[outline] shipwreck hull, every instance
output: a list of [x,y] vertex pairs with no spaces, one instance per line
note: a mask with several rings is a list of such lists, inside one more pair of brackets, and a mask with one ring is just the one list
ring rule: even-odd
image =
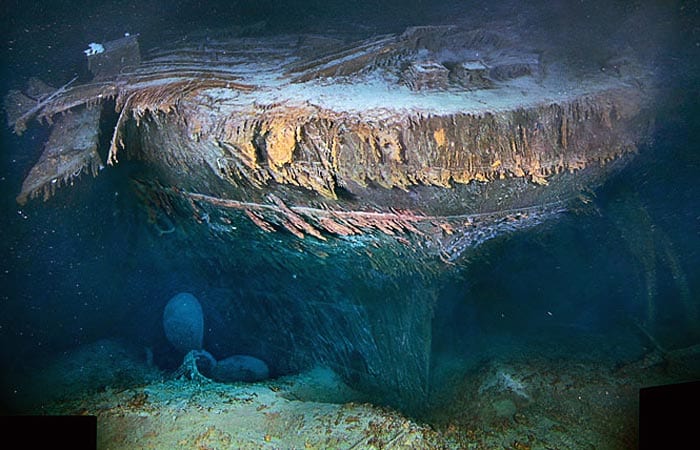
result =
[[[292,36],[183,44],[180,48],[152,50],[143,60],[132,36],[106,46],[112,53],[91,62],[97,76],[92,82],[33,93],[12,92],[6,101],[9,124],[21,133],[33,117],[55,123],[42,157],[29,174],[17,199],[21,203],[43,194],[45,198],[86,171],[96,174],[104,167],[98,146],[100,110],[115,107],[116,117],[104,163],[114,165],[127,158],[142,164],[131,185],[159,238],[172,238],[222,274],[248,281],[235,308],[275,339],[249,343],[263,359],[287,358],[283,368],[293,371],[315,360],[330,366],[354,384],[414,403],[429,393],[432,313],[440,283],[477,246],[500,235],[538,225],[566,211],[582,191],[593,188],[629,160],[648,137],[653,104],[647,72],[631,62],[613,74],[596,71],[586,77],[570,76],[563,67],[544,63],[543,52],[518,47],[513,36],[456,27],[416,27],[402,33],[348,43],[321,36]],[[290,273],[316,288],[313,297],[283,282]],[[218,244],[201,248],[211,238]]]
[[370,110],[364,115],[346,115],[307,107],[256,105],[231,115],[223,115],[196,97],[168,113],[161,111],[147,112],[126,126],[129,156],[148,162],[159,181],[158,186],[189,201],[196,218],[203,207],[210,222],[239,223],[230,213],[238,211],[266,232],[283,230],[303,239],[307,236],[322,241],[335,237],[377,233],[423,241],[423,255],[455,262],[465,250],[505,231],[534,225],[562,211],[582,191],[598,184],[636,152],[638,136],[645,136],[647,124],[641,117],[641,105],[631,90],[616,89],[558,104],[548,103],[507,111],[437,115],[419,113],[372,119]]

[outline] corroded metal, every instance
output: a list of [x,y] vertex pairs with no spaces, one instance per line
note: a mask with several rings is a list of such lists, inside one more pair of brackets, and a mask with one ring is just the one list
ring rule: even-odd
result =
[[[158,235],[188,241],[192,254],[198,250],[197,232],[223,241],[219,263],[256,276],[261,286],[246,285],[246,295],[263,300],[239,305],[247,316],[255,318],[260,330],[279,335],[278,347],[297,358],[321,361],[356,383],[415,402],[428,392],[431,344],[431,321],[436,289],[434,275],[449,271],[469,250],[501,234],[538,225],[562,213],[581,191],[596,185],[631,158],[648,135],[653,103],[647,72],[631,58],[615,73],[594,68],[582,75],[548,58],[546,50],[527,47],[510,31],[452,26],[410,28],[404,32],[349,42],[329,36],[283,36],[182,42],[123,59],[125,65],[101,65],[99,76],[89,83],[70,83],[57,90],[39,89],[40,94],[12,92],[5,101],[9,124],[20,134],[33,118],[55,124],[44,155],[28,176],[17,199],[21,203],[37,195],[51,196],[55,187],[87,170],[96,175],[102,164],[96,149],[100,111],[112,107],[116,111],[105,164],[116,165],[124,157],[141,161],[147,170],[133,180],[134,189]],[[305,279],[323,278],[312,298],[283,284],[275,274],[283,270]],[[133,36],[107,48],[140,51]],[[347,286],[370,294],[352,297]],[[114,62],[109,54],[91,56]]]
[[49,198],[60,185],[70,184],[86,170],[94,176],[104,167],[97,150],[99,135],[99,126],[100,110],[96,108],[82,108],[68,115],[60,116],[54,124],[50,135],[40,159],[32,168],[22,186],[22,190],[16,200],[21,204],[26,203],[28,196],[35,196],[43,192],[45,200]]
[[[300,236],[344,235],[364,231],[417,231],[393,219],[401,215],[435,223],[440,230],[454,229],[455,222],[444,218],[528,208],[569,197],[595,177],[567,176],[579,172],[605,173],[604,164],[634,152],[639,141],[645,137],[645,95],[637,82],[643,73],[624,78],[597,75],[588,80],[563,81],[557,67],[544,68],[537,52],[518,47],[507,35],[488,30],[464,30],[457,27],[414,27],[399,35],[382,36],[330,51],[324,44],[322,56],[297,37],[254,40],[244,39],[153,52],[143,62],[136,56],[109,79],[102,64],[96,82],[66,87],[9,121],[21,133],[30,117],[48,120],[63,112],[94,108],[114,99],[118,117],[111,140],[107,163],[116,164],[122,149],[153,164],[175,187],[220,205],[255,203],[259,206],[241,209],[265,230],[276,224]],[[45,192],[49,180],[30,175],[17,201]],[[302,208],[312,205],[337,213],[309,214],[310,222],[289,213],[282,203]],[[75,151],[73,174],[82,166],[95,167],[93,150]],[[106,46],[117,52],[138,48],[133,37]],[[69,120],[94,126],[94,113],[89,122],[79,113]],[[66,179],[66,169],[57,166],[54,179]],[[90,57],[110,61],[109,53]],[[7,102],[17,102],[20,94],[14,92]],[[528,185],[543,186],[536,193]],[[340,217],[354,217],[354,224]]]

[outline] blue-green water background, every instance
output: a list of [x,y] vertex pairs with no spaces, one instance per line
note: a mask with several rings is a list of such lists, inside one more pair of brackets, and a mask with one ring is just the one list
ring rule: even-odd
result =
[[[700,341],[700,324],[688,321],[688,304],[681,301],[683,288],[697,308],[700,301],[700,104],[698,2],[669,2],[650,11],[658,14],[660,45],[652,52],[660,69],[658,112],[652,143],[643,146],[634,162],[592,194],[593,204],[583,213],[566,215],[555,223],[490,244],[462,269],[462,277],[441,288],[435,318],[434,351],[458,354],[479,351],[469,344],[480,334],[516,336],[522,342],[557,341],[580,332],[605,336],[610,348],[596,349],[600,357],[622,360],[642,353],[646,344],[632,325],[644,321],[645,279],[642,253],[657,262],[654,335],[669,348],[685,347]],[[143,218],[135,212],[125,179],[129,167],[108,168],[97,179],[82,179],[72,188],[63,189],[48,202],[35,201],[20,207],[14,199],[26,174],[38,157],[48,133],[47,127],[32,127],[22,136],[14,136],[7,127],[1,127],[0,172],[0,356],[2,404],[11,409],[19,388],[8,379],[36,357],[60,353],[101,338],[118,336],[163,355],[169,351],[160,324],[163,304],[177,290],[204,291],[210,282],[193,269],[185,248],[180,259],[163,259],[157,244],[140,236]],[[102,42],[128,33],[140,33],[143,48],[188,29],[215,28],[267,20],[269,32],[298,31],[321,21],[358,20],[387,33],[418,22],[436,6],[420,1],[288,2],[270,0],[257,2],[182,2],[175,4],[154,1],[92,2],[82,1],[2,2],[0,93],[22,87],[30,75],[58,86],[77,74],[84,75],[84,49],[89,42]],[[560,2],[539,2],[540,7],[547,3],[564,24],[585,20],[603,30],[614,30],[614,14],[624,2],[612,2],[609,9],[581,2],[566,13]],[[215,341],[216,327],[226,327],[224,318],[212,318],[211,341]],[[642,242],[652,228],[656,240],[649,246]],[[160,364],[171,369],[175,360],[160,356]],[[234,347],[220,342],[221,352]]]

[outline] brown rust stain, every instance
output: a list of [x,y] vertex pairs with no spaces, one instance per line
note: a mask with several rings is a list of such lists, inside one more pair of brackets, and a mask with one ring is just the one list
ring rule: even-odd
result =
[[[257,187],[272,182],[302,187],[328,198],[336,198],[336,183],[351,181],[361,186],[375,184],[384,188],[406,189],[419,184],[448,187],[454,183],[485,182],[508,177],[526,177],[536,184],[547,184],[547,176],[564,171],[576,171],[594,163],[602,163],[633,150],[628,127],[624,121],[638,112],[637,104],[628,100],[624,90],[612,90],[578,98],[558,105],[536,105],[524,110],[477,114],[457,114],[441,116],[415,114],[409,117],[375,120],[368,120],[362,115],[349,115],[312,106],[286,103],[250,106],[233,115],[194,127],[198,140],[212,137],[226,147],[227,157],[239,161],[240,177],[247,178]],[[158,110],[167,114],[201,115],[207,111],[205,106],[180,110],[172,108],[178,102],[175,93],[158,90],[138,93],[120,101],[125,113],[138,119],[148,111]],[[121,136],[118,128],[115,132],[114,147],[119,146]]]
[[265,141],[266,145],[266,153],[269,164],[275,168],[279,168],[292,162],[294,150],[296,146],[298,138],[297,127],[293,124],[283,118],[276,118],[271,121]]
[[433,134],[434,139],[438,147],[444,147],[446,143],[445,128],[441,128],[434,131]]

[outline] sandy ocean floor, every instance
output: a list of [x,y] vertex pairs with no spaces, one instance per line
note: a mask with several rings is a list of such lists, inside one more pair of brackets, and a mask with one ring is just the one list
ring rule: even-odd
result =
[[[268,449],[427,449],[436,448],[459,449],[616,449],[637,448],[638,400],[640,387],[697,379],[698,363],[692,351],[661,360],[652,352],[635,361],[616,366],[598,362],[579,362],[521,355],[491,360],[475,366],[455,358],[443,360],[434,371],[436,383],[424,409],[411,418],[394,410],[365,402],[367,397],[351,389],[329,369],[318,368],[299,374],[257,383],[224,384],[174,380],[154,368],[151,372],[135,358],[130,372],[128,352],[124,349],[117,359],[113,357],[120,347],[115,342],[102,341],[60,359],[38,374],[34,382],[53,383],[51,401],[40,401],[35,411],[45,414],[97,416],[99,449],[226,449],[231,448]],[[102,364],[91,370],[81,362],[96,358],[111,361],[119,367]],[[116,372],[128,385],[108,376]],[[79,373],[84,373],[84,383],[75,383]],[[100,387],[89,392],[83,390],[90,385]],[[62,379],[71,379],[72,384],[60,383]]]
[[441,448],[445,440],[435,431],[424,425],[419,425],[395,412],[370,405],[349,402],[343,404],[297,399],[307,397],[337,396],[340,392],[327,392],[328,389],[343,390],[340,382],[327,370],[319,369],[308,373],[264,383],[238,384],[199,383],[179,380],[161,382],[116,392],[111,390],[52,406],[46,410],[58,414],[85,414],[96,415],[98,419],[98,449],[172,449],[176,448],[209,449],[247,448],[292,449],[358,448]]

